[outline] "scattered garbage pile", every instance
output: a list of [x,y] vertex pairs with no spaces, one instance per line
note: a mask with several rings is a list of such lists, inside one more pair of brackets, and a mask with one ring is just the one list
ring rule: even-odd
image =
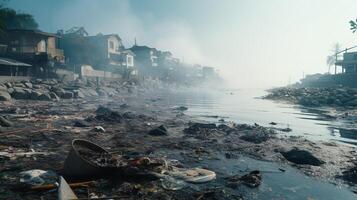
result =
[[17,186],[14,190],[21,190],[28,189],[31,191],[36,191],[57,190],[59,200],[68,200],[77,196],[71,188],[82,187],[88,187],[91,183],[102,180],[115,181],[113,182],[121,181],[154,183],[153,181],[165,191],[176,191],[185,187],[189,184],[205,183],[216,179],[216,173],[207,169],[197,168],[184,168],[181,164],[176,161],[171,161],[163,158],[147,157],[139,157],[133,158],[123,155],[118,155],[107,152],[106,150],[92,142],[85,140],[75,139],[72,143],[72,150],[70,151],[64,164],[63,171],[58,174],[54,172],[37,169],[20,172],[20,182],[24,185],[21,187]]
[[245,185],[252,188],[258,187],[261,184],[262,180],[262,175],[260,171],[256,170],[254,170],[249,173],[242,176],[236,175],[229,177],[228,180],[227,186],[233,188],[237,188],[239,182],[241,182]]
[[334,88],[299,88],[287,87],[278,88],[269,90],[269,94],[264,97],[265,99],[280,100],[287,101],[292,103],[299,104],[304,106],[313,107],[327,106],[334,107],[357,107],[357,89],[353,88],[338,87]]
[[[215,160],[234,161],[242,154],[257,158],[262,155],[277,156],[299,165],[305,165],[282,155],[287,151],[280,151],[280,145],[273,145],[277,135],[272,127],[265,127],[258,125],[237,124],[222,120],[217,123],[191,122],[192,118],[183,114],[187,107],[171,107],[166,110],[159,104],[155,107],[146,103],[155,99],[156,105],[159,98],[150,98],[136,104],[119,97],[111,101],[105,98],[104,100],[81,98],[72,101],[35,101],[25,104],[21,101],[0,102],[0,123],[1,127],[0,142],[0,199],[149,199],[243,199],[243,191],[256,192],[250,188],[259,187],[263,182],[262,170],[250,168],[242,173],[236,170],[227,172],[208,164]],[[60,83],[53,82],[55,87],[57,83],[65,90],[73,90],[74,86],[66,87]],[[87,91],[99,93],[91,85]],[[116,87],[109,87],[108,91]]]
[[217,125],[213,123],[206,124],[204,123],[191,123],[188,128],[184,129],[184,133],[188,136],[197,138],[198,139],[207,139],[216,137],[220,137],[230,135],[237,135],[242,140],[258,144],[266,141],[275,136],[276,132],[272,129],[267,128],[256,124],[252,125],[244,124],[231,124],[230,126],[223,124]]

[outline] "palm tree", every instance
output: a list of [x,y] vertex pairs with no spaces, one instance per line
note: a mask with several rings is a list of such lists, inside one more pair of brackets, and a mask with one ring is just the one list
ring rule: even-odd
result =
[[342,52],[341,51],[341,44],[337,43],[335,43],[332,47],[331,52],[332,54],[328,56],[327,57],[326,62],[328,66],[328,73],[330,73],[330,70],[331,66],[335,65],[336,61],[339,57],[338,53]]
[[354,34],[357,30],[357,19],[355,20],[353,20],[349,21],[350,25],[350,31],[351,29]]

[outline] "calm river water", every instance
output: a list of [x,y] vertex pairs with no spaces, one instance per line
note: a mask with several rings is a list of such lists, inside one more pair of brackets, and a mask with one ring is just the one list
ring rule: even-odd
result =
[[[233,121],[237,123],[245,123],[252,124],[257,123],[263,126],[271,126],[270,122],[277,122],[276,127],[283,128],[291,128],[293,132],[283,134],[303,136],[310,140],[335,141],[342,142],[349,145],[357,145],[357,140],[356,133],[353,131],[348,133],[349,137],[343,137],[347,134],[341,133],[339,127],[344,126],[339,122],[326,120],[317,112],[313,110],[292,105],[265,100],[259,98],[267,93],[263,90],[225,90],[214,92],[206,92],[200,89],[189,91],[185,90],[176,91],[169,95],[163,94],[161,103],[165,103],[168,106],[182,105],[190,108],[184,113],[217,123],[222,118],[226,121]],[[340,184],[336,185],[320,179],[306,176],[298,170],[289,166],[281,166],[287,170],[283,173],[263,173],[263,183],[259,188],[252,190],[248,190],[248,197],[252,199],[321,199],[325,200],[330,199],[342,200],[353,199],[357,199],[357,194],[353,193],[346,185]],[[258,169],[264,171],[268,170],[276,171],[280,164],[256,160],[242,155],[239,159],[222,159],[215,161],[203,161],[199,164],[220,173],[217,175],[220,176],[236,174],[245,169],[251,170]]]
[[256,123],[263,126],[273,126],[269,124],[272,122],[278,123],[273,127],[280,128],[291,128],[292,132],[283,134],[299,136],[303,136],[311,140],[338,141],[353,145],[357,145],[357,131],[353,130],[340,129],[347,125],[340,121],[326,119],[319,111],[298,106],[266,100],[259,98],[268,93],[261,89],[224,90],[213,92],[207,92],[198,89],[195,90],[175,92],[175,95],[169,95],[164,98],[164,102],[170,105],[182,105],[186,106],[190,109],[184,113],[210,121],[216,122],[222,118],[226,121],[232,121],[238,123],[245,123],[252,124]]

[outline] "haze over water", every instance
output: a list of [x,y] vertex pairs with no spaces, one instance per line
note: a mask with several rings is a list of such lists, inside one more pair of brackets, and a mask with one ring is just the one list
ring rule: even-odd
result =
[[[163,95],[168,105],[184,105],[189,108],[187,114],[195,116],[208,121],[216,122],[220,119],[227,121],[232,121],[236,123],[258,124],[264,126],[280,128],[292,128],[292,133],[279,132],[283,135],[294,136],[303,136],[310,140],[319,141],[340,141],[346,144],[357,145],[357,137],[347,137],[356,134],[354,133],[340,135],[340,128],[348,126],[340,121],[332,121],[323,117],[319,111],[285,103],[271,101],[259,98],[267,94],[263,89],[249,89],[227,90],[218,91],[214,92],[210,91],[203,92],[204,90],[199,89],[191,91],[184,91],[180,90],[175,92],[176,95]],[[275,126],[271,125],[271,121],[277,123]]]

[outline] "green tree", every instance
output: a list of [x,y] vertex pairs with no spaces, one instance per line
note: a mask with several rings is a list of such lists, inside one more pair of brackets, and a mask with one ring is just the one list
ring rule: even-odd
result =
[[328,66],[328,73],[330,73],[330,70],[331,66],[335,65],[337,59],[341,57],[337,54],[340,53],[342,48],[341,45],[342,44],[336,43],[332,46],[331,53],[327,58],[326,62]]
[[18,12],[11,8],[6,7],[6,4],[8,0],[0,0],[0,30],[3,34],[5,29],[29,29],[33,30],[34,29],[38,29],[38,25],[37,23],[31,14],[24,13]]
[[64,50],[65,56],[68,59],[69,63],[76,65],[89,64],[87,65],[97,66],[101,64],[100,61],[98,48],[92,44],[87,41],[86,37],[87,33],[83,27],[78,28],[74,27],[67,31],[59,30],[58,33],[62,33],[61,37],[60,46]]
[[348,23],[350,23],[350,31],[351,29],[354,34],[357,30],[357,18],[356,20],[352,20]]

